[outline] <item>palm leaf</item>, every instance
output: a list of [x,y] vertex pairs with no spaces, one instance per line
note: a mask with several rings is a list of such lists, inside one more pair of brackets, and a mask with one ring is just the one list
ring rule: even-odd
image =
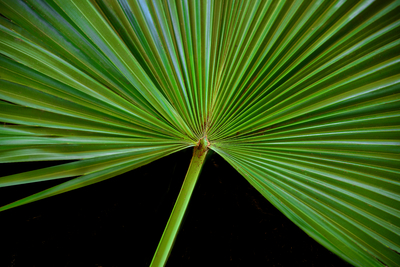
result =
[[[2,1],[0,23],[0,119],[4,124],[0,129],[0,161],[4,163],[46,160],[75,160],[65,164],[0,178],[0,186],[7,186],[69,177],[73,179],[0,208],[4,210],[72,190],[113,177],[185,148],[194,147],[194,156],[181,192],[190,196],[209,148],[218,153],[269,201],[310,236],[343,259],[356,266],[397,266],[400,261],[400,159],[399,155],[400,93],[400,1],[394,1],[114,1],[61,1],[30,0],[26,1]],[[179,197],[153,262],[162,266],[170,252],[189,199]]]

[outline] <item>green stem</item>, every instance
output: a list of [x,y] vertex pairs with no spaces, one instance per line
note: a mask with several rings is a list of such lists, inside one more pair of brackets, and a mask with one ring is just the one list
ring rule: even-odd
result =
[[208,151],[208,142],[205,136],[194,149],[193,156],[187,173],[183,184],[165,229],[151,263],[150,266],[155,267],[164,266],[169,256],[180,227],[183,218],[196,183]]

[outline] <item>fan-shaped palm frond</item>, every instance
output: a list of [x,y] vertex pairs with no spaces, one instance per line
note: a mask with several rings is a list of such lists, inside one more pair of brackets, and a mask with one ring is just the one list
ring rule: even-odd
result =
[[192,161],[182,189],[153,261],[153,265],[163,265],[168,256],[205,157],[209,148],[219,154],[247,179],[260,193],[310,236],[348,262],[360,266],[398,266],[400,262],[400,133],[400,1],[192,1],[68,0],[2,0],[0,6],[0,99],[0,119],[4,124],[0,129],[0,162],[16,162],[58,160],[75,160],[62,165],[1,177],[0,187],[69,177],[73,179],[0,208],[4,210],[69,191],[113,177],[185,148],[195,147]]

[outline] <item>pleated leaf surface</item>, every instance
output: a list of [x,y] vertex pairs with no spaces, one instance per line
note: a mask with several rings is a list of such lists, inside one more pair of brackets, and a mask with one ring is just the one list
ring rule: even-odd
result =
[[357,266],[400,266],[400,1],[220,1],[50,0],[2,0],[0,6],[0,113],[0,163],[65,160],[70,162],[52,167],[1,177],[1,187],[54,179],[73,178],[53,187],[0,208],[4,210],[92,184],[118,175],[180,150],[194,146],[205,135],[211,143],[210,148],[223,157],[268,200],[310,236],[348,262]]

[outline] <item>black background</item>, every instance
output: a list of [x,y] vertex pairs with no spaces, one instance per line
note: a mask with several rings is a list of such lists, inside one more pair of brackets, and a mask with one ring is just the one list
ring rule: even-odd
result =
[[[163,231],[187,170],[192,153],[192,148],[174,154],[120,176],[86,187],[0,213],[1,233],[1,241],[0,266],[149,266],[153,255]],[[351,266],[313,240],[276,209],[235,170],[218,155],[213,154],[206,162],[193,195],[186,218],[166,266]],[[3,205],[60,183],[61,180],[52,181],[16,186],[0,188],[0,204]],[[54,165],[62,162],[24,163],[0,164],[3,175]]]

